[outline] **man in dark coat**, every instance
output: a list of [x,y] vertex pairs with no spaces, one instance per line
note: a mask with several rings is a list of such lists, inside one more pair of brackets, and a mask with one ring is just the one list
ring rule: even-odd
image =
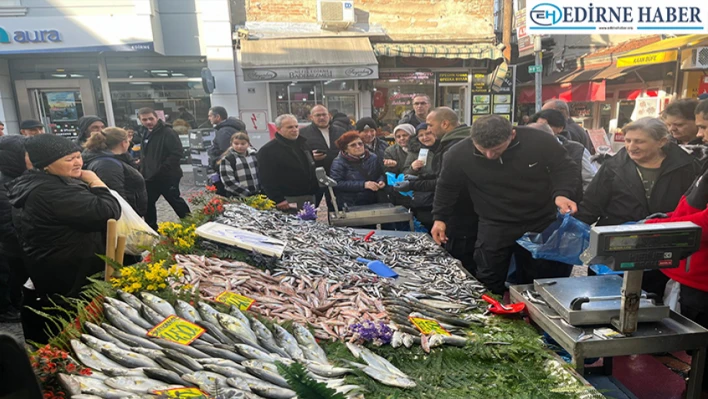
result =
[[432,232],[433,238],[439,243],[447,242],[446,225],[454,217],[454,206],[458,200],[461,189],[467,189],[479,218],[478,238],[474,256],[477,268],[477,279],[495,294],[503,294],[511,258],[515,258],[519,283],[530,283],[537,278],[569,276],[571,267],[562,263],[532,259],[530,253],[516,244],[516,240],[528,231],[541,232],[556,220],[557,207],[562,213],[577,212],[577,206],[570,198],[576,189],[578,176],[566,151],[555,138],[542,131],[521,127],[513,128],[510,122],[500,116],[490,115],[481,118],[475,122],[471,139],[462,140],[447,152],[443,161],[443,166],[437,184],[433,213],[436,220]]
[[333,161],[337,156],[339,152],[336,145],[336,140],[340,138],[345,131],[338,127],[330,124],[330,115],[326,107],[322,105],[315,105],[310,112],[310,120],[313,122],[308,126],[300,130],[300,136],[306,139],[308,147],[312,150],[314,159],[317,167],[323,166],[328,174]]
[[12,223],[12,206],[8,198],[6,184],[18,177],[26,170],[24,141],[26,137],[18,135],[0,137],[0,323],[7,322],[20,322],[20,310],[22,303],[22,286],[28,277],[22,258],[22,249],[18,240],[16,231]]
[[277,132],[274,139],[269,142],[258,151],[257,156],[261,186],[268,197],[276,203],[276,207],[283,211],[291,211],[291,204],[296,204],[296,208],[301,208],[304,202],[314,203],[319,187],[315,174],[315,160],[305,138],[299,135],[297,118],[289,113],[277,117],[275,121]]
[[100,132],[106,125],[105,121],[99,117],[94,115],[86,115],[78,119],[78,123],[77,121],[79,132],[77,140],[79,145],[83,145],[94,132]]
[[157,230],[157,216],[156,203],[160,196],[163,196],[177,214],[179,218],[183,218],[190,213],[189,206],[181,196],[179,188],[179,184],[183,174],[180,164],[183,150],[181,141],[171,127],[160,120],[154,110],[150,108],[141,108],[138,112],[142,126],[141,131],[143,139],[141,147],[140,162],[141,173],[145,179],[148,201],[145,220],[153,229]]
[[566,121],[566,132],[562,135],[570,140],[580,143],[589,151],[592,156],[596,153],[588,132],[574,121],[570,116],[570,111],[567,103],[562,100],[550,100],[543,106],[542,110],[554,109],[562,113]]
[[431,107],[431,100],[429,96],[425,94],[418,94],[413,97],[413,109],[405,113],[401,120],[397,124],[402,124],[407,123],[416,126],[420,125],[421,123],[425,123]]
[[377,136],[379,129],[378,125],[374,119],[370,117],[365,117],[356,122],[356,130],[360,133],[360,137],[368,150],[372,153],[377,155],[378,160],[383,164],[383,160],[385,159],[385,150],[389,147],[388,143]]
[[242,121],[235,118],[229,118],[226,109],[220,106],[216,106],[209,109],[208,116],[209,121],[216,128],[216,134],[211,146],[208,151],[210,165],[213,170],[218,170],[216,163],[220,158],[231,146],[231,137],[237,132],[246,132],[246,126]]

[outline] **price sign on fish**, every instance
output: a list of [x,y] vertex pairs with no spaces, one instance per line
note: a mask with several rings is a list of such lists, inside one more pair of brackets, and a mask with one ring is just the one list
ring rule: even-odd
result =
[[205,329],[199,326],[177,316],[171,315],[152,329],[148,331],[148,336],[153,337],[162,338],[179,344],[188,345],[205,333]]
[[234,306],[243,311],[247,310],[255,303],[254,299],[239,295],[229,291],[225,291],[216,297],[214,301],[228,305]]
[[440,325],[437,321],[423,318],[409,317],[409,319],[423,334],[428,335],[434,333],[449,336],[452,335]]
[[191,399],[211,399],[208,395],[197,388],[179,388],[167,390],[155,391],[153,393],[161,396],[159,398],[168,398]]

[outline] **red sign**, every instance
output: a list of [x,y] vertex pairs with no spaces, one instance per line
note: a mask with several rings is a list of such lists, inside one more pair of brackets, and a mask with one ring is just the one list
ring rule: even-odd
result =
[[698,87],[698,97],[702,94],[708,93],[708,75],[702,77]]

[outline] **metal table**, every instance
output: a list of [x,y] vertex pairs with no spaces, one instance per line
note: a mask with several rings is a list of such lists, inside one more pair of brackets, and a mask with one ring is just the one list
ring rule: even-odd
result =
[[[531,302],[521,294],[527,290],[535,293],[533,284],[511,286],[510,291],[511,302],[524,302],[531,319],[554,339],[562,347],[571,354],[573,367],[583,376],[585,367],[584,362],[586,358],[619,356],[688,350],[694,350],[692,357],[686,399],[698,399],[701,395],[701,383],[704,372],[704,365],[708,343],[708,330],[672,310],[669,317],[658,322],[640,323],[635,333],[629,337],[605,340],[592,336],[594,327],[604,327],[608,325],[575,327],[565,322],[551,306]],[[582,333],[593,337],[583,341],[578,340]]]
[[371,225],[379,225],[389,223],[404,222],[408,222],[411,231],[414,231],[413,214],[407,209],[401,206],[394,206],[391,204],[372,204],[374,205],[356,206],[349,207],[347,211],[339,211],[340,217],[336,217],[333,212],[329,212],[329,224],[333,226],[344,227],[351,227]]

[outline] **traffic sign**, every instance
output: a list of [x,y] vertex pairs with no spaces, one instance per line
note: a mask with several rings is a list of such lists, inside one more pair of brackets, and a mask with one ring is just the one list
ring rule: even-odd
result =
[[532,73],[530,74],[537,73],[542,73],[543,69],[543,65],[542,64],[540,65],[529,65],[528,68],[528,73]]

